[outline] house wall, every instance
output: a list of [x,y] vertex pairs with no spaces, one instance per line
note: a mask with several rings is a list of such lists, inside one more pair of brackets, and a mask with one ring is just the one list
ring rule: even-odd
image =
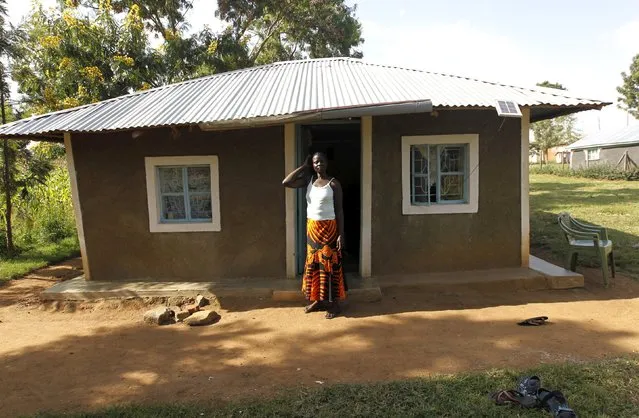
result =
[[[599,160],[589,162],[590,166],[603,163],[608,164],[616,165],[626,151],[632,160],[639,165],[639,145],[628,147],[628,146],[612,148],[602,148],[600,151],[600,156]],[[586,154],[584,150],[572,151],[571,168],[586,167]]]
[[[497,268],[502,267],[520,267],[521,260],[521,120],[499,118],[494,111],[439,111],[437,118],[429,114],[373,117],[373,145],[372,266],[372,275],[418,274],[426,272]],[[474,214],[418,215],[402,215],[401,137],[411,135],[468,134],[479,134],[479,212]]]
[[[181,138],[173,139],[169,130],[160,129],[147,131],[143,136],[133,140],[130,132],[86,135],[71,135],[88,258],[93,280],[164,280],[207,281],[222,277],[285,277],[285,222],[284,191],[281,182],[284,171],[283,127],[268,128],[225,132],[204,132],[190,133],[183,129]],[[145,174],[145,156],[177,156],[181,155],[217,155],[219,159],[221,232],[150,233]]]

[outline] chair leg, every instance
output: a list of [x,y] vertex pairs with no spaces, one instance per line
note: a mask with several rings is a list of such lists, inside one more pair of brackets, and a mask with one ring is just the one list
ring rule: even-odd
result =
[[571,251],[568,255],[566,264],[566,268],[575,273],[576,269],[578,254],[576,251]]
[[614,253],[612,252],[610,252],[609,256],[609,260],[612,276],[612,278],[615,278],[615,275],[616,271],[615,266]]
[[609,285],[608,276],[608,258],[606,254],[602,251],[600,253],[601,266],[603,277],[604,285],[607,289]]

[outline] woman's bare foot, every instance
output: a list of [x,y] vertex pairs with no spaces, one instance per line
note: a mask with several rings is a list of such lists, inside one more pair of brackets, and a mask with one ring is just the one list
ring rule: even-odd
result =
[[319,305],[318,301],[315,301],[308,305],[304,308],[304,312],[308,314],[309,313],[316,311],[319,306]]
[[326,313],[325,318],[328,319],[332,319],[338,316],[341,312],[341,310],[338,303],[336,302],[332,302],[329,306]]

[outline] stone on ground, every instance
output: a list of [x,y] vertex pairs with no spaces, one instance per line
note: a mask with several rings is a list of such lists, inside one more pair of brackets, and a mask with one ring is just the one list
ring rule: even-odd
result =
[[184,320],[190,316],[191,316],[191,312],[190,312],[187,310],[180,310],[175,312],[175,316],[177,321],[180,322],[184,321]]
[[183,309],[189,312],[189,314],[192,314],[199,311],[200,309],[200,307],[199,306],[194,304],[195,305],[188,305]]
[[202,295],[200,294],[201,295],[197,295],[196,300],[196,302],[195,300],[197,306],[202,307],[206,306],[210,304],[209,300]]
[[174,315],[174,311],[167,307],[158,307],[147,311],[144,315],[144,322],[154,325],[164,325],[171,324],[175,322]]
[[191,326],[196,326],[209,325],[214,323],[218,321],[221,317],[214,311],[205,310],[201,311],[195,313],[184,320],[184,324],[185,323]]

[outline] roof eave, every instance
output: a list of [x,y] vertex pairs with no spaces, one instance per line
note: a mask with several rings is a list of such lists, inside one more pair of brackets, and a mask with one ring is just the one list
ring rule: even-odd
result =
[[570,106],[550,106],[546,105],[530,106],[531,110],[531,122],[536,122],[540,121],[568,115],[584,111],[593,110],[600,110],[604,107],[613,104],[610,102],[599,102],[601,103],[581,104]]

